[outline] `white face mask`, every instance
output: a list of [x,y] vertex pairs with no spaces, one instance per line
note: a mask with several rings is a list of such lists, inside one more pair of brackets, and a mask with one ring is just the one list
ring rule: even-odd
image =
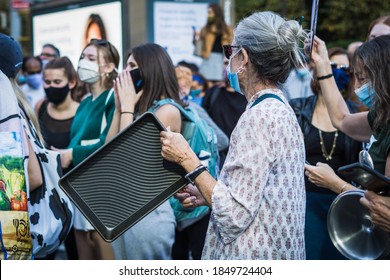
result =
[[99,81],[100,77],[99,68],[98,63],[83,59],[79,61],[78,68],[78,73],[80,80],[88,84],[93,84],[98,81]]

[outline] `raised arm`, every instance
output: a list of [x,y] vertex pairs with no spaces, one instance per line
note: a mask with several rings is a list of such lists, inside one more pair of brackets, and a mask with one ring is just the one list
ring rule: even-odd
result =
[[314,79],[318,79],[325,101],[333,126],[345,133],[352,138],[358,141],[364,142],[368,142],[372,134],[372,132],[367,118],[368,112],[354,113],[351,114],[336,84],[334,77],[331,75],[332,71],[325,42],[316,37],[315,36],[312,55],[311,59],[314,63],[317,75]]

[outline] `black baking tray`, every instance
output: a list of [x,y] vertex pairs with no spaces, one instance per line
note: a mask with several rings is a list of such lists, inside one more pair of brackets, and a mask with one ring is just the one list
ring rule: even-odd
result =
[[343,166],[338,169],[339,176],[340,175],[346,179],[354,182],[360,185],[363,189],[370,190],[375,192],[390,191],[390,178],[385,176],[379,172],[371,168],[368,165],[358,162]]
[[96,151],[59,180],[59,185],[106,242],[111,242],[164,202],[189,182],[184,178],[185,172],[181,166],[163,159],[161,153],[160,132],[165,129],[153,113],[145,113],[139,118],[110,141]]

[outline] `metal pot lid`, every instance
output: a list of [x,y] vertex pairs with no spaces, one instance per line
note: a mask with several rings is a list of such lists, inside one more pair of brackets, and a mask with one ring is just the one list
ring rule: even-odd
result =
[[328,232],[333,243],[338,250],[346,257],[350,259],[361,260],[377,259],[387,254],[390,248],[390,242],[389,233],[373,225],[371,221],[371,217],[368,209],[361,205],[360,198],[364,196],[364,190],[352,190],[343,193],[336,197],[329,209],[327,220]]

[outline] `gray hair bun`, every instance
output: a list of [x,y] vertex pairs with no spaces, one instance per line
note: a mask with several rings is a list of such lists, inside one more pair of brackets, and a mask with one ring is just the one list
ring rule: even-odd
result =
[[295,52],[295,50],[299,49],[300,38],[304,38],[304,32],[302,28],[296,20],[288,20],[283,23],[283,24],[279,26],[276,36],[277,42],[282,51],[289,52]]
[[258,73],[260,78],[275,83],[283,83],[287,78],[292,68],[304,65],[304,56],[303,43],[307,37],[307,33],[302,28],[298,22],[294,20],[286,20],[274,12],[266,12],[257,12],[246,18],[240,21],[235,30],[234,35],[234,44],[244,47],[250,54],[250,58]]

